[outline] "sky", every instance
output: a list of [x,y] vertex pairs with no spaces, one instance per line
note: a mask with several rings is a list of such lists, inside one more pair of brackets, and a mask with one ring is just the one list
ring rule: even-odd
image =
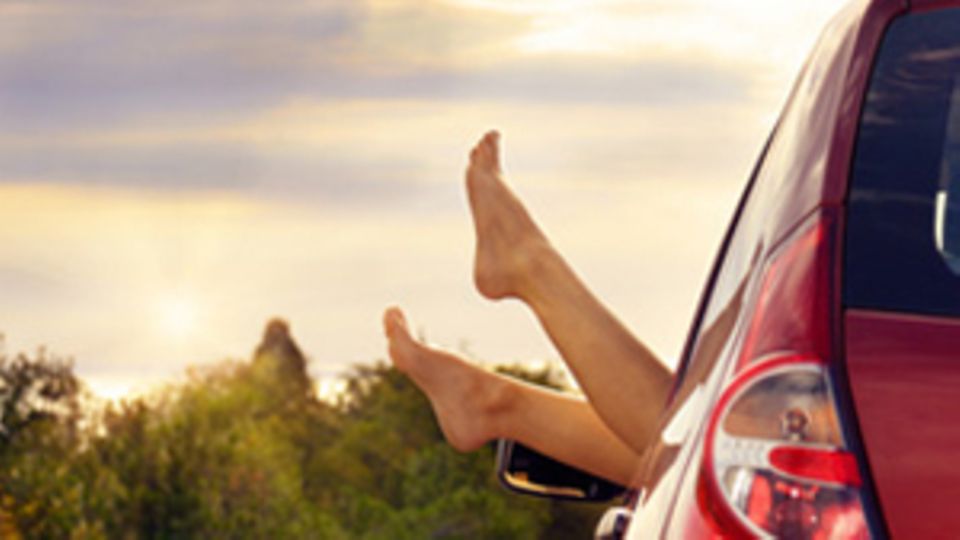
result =
[[403,306],[420,336],[482,362],[544,362],[559,358],[528,310],[516,301],[489,303],[473,290],[471,278],[473,238],[462,178],[469,147],[489,128],[503,132],[506,176],[549,236],[600,298],[669,365],[675,364],[714,254],[751,167],[807,54],[837,5],[834,1],[582,0],[210,0],[199,2],[76,0],[1,0],[0,7],[0,264],[0,328],[6,353],[45,349],[74,359],[77,371],[96,393],[113,398],[178,379],[187,366],[249,356],[268,318],[287,318],[318,380],[330,380],[353,364],[385,358],[379,315],[389,304]]

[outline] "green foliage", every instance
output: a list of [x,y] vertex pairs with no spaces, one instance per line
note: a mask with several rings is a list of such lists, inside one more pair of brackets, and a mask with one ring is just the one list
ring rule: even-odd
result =
[[74,375],[69,361],[49,356],[41,349],[33,359],[20,354],[12,358],[0,354],[0,504],[0,526],[11,525],[26,535],[41,537],[67,537],[78,524],[83,523],[83,504],[85,485],[75,474],[65,456],[73,455],[79,444],[79,427],[81,394],[79,382]]
[[[227,363],[189,373],[187,382],[144,397],[82,414],[83,392],[68,363],[43,355],[0,359],[0,537],[73,538],[163,538],[474,539],[588,538],[597,514],[595,508],[579,514],[567,505],[512,494],[498,485],[493,473],[493,448],[467,454],[455,452],[443,440],[426,399],[404,376],[384,364],[357,366],[347,377],[347,388],[337,404],[326,403],[303,391],[302,375],[272,368],[262,356],[252,363]],[[543,382],[558,382],[550,373],[510,368],[511,373]]]

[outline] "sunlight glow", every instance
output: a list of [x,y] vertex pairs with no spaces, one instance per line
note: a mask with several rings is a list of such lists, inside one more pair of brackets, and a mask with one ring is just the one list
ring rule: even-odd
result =
[[314,385],[315,394],[318,399],[331,404],[335,404],[344,393],[347,388],[347,382],[344,378],[333,376],[325,376],[315,380]]
[[127,381],[120,381],[107,378],[95,378],[88,379],[87,383],[91,391],[98,397],[109,402],[116,403],[124,399],[134,398],[136,394],[133,389],[133,384]]
[[195,331],[198,318],[198,307],[195,301],[189,297],[177,295],[172,295],[161,300],[158,304],[158,314],[160,327],[166,335],[178,339],[184,339]]
[[704,0],[647,1],[603,0],[445,0],[452,4],[526,20],[528,29],[514,38],[515,51],[521,54],[584,55],[682,62],[698,58],[755,74],[776,70],[778,81],[792,78],[825,22],[838,10],[836,0],[811,0],[800,3],[781,0],[758,3],[752,0],[729,0],[723,3]]

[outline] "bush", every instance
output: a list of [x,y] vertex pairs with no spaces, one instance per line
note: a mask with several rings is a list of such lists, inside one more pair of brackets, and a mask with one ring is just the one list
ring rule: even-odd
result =
[[[515,495],[501,488],[494,477],[492,448],[462,455],[445,444],[425,398],[402,374],[382,364],[357,366],[347,376],[346,391],[336,404],[325,403],[304,390],[305,362],[281,357],[300,350],[284,346],[261,351],[253,363],[229,362],[191,371],[186,383],[98,410],[83,406],[85,394],[69,363],[41,353],[34,357],[0,358],[0,430],[0,536],[56,538],[302,538],[419,539],[582,538],[589,535],[597,511],[579,516],[564,505]],[[556,384],[549,373],[511,368],[511,373]]]

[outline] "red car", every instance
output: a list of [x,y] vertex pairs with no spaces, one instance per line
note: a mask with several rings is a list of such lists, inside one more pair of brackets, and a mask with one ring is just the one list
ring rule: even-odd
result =
[[[811,55],[759,160],[720,251],[692,327],[663,420],[660,441],[648,452],[642,467],[641,490],[628,495],[629,505],[606,516],[598,533],[607,538],[781,538],[816,539],[892,537],[906,539],[960,538],[960,460],[960,403],[960,0],[870,0],[854,2],[834,19]],[[601,498],[617,492],[616,486],[570,471],[510,442],[501,445],[500,475],[509,486],[577,498]]]

